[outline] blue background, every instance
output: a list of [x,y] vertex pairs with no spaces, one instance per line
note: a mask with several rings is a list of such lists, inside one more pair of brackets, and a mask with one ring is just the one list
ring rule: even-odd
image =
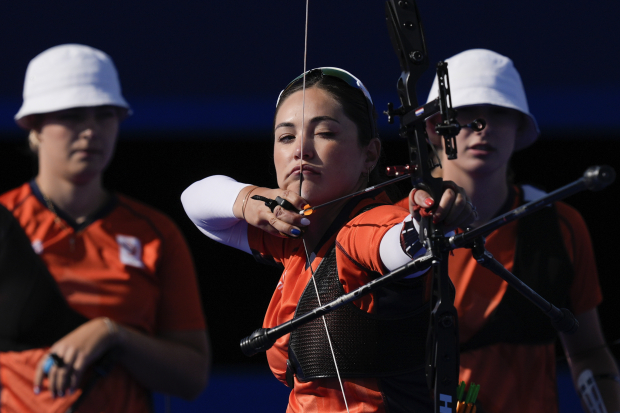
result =
[[[20,184],[36,173],[25,143],[26,132],[19,130],[12,120],[20,105],[24,73],[30,59],[51,46],[66,43],[85,43],[107,52],[117,64],[125,95],[135,114],[123,123],[117,153],[106,175],[106,185],[159,208],[175,219],[186,235],[195,258],[214,351],[215,370],[209,387],[195,403],[171,398],[172,411],[284,411],[288,390],[269,374],[263,354],[247,360],[238,350],[238,341],[258,327],[280,274],[207,240],[188,222],[178,200],[182,190],[194,181],[216,172],[260,185],[274,186],[270,149],[270,130],[276,98],[281,88],[303,71],[305,3],[301,0],[225,1],[67,1],[19,0],[0,3],[0,193]],[[489,0],[443,1],[419,0],[418,5],[423,20],[431,64],[469,48],[489,48],[512,58],[521,74],[532,111],[543,132],[538,144],[515,155],[512,165],[518,179],[554,189],[578,178],[588,165],[609,164],[617,168],[620,138],[617,130],[620,92],[618,19],[620,3],[612,0],[581,2],[527,0],[503,2]],[[369,89],[379,112],[396,99],[395,87],[400,69],[386,30],[383,0],[311,0],[308,33],[308,67],[341,66],[358,76]],[[567,200],[581,211],[592,232],[605,298],[599,312],[608,340],[620,339],[617,320],[620,304],[614,298],[618,291],[615,235],[620,224],[615,203],[620,197],[617,184],[600,194],[581,194]],[[406,162],[405,144],[397,139],[397,126],[389,126],[382,115],[379,123],[389,159],[397,163]],[[559,376],[562,412],[581,411],[566,373]],[[419,100],[424,102],[434,74],[430,69],[418,83]],[[157,412],[164,411],[165,399],[156,395]]]
[[[61,43],[83,43],[102,49],[112,56],[118,67],[126,96],[135,108],[135,115],[125,124],[124,131],[209,131],[209,138],[216,138],[219,132],[268,130],[277,92],[290,80],[303,71],[304,2],[300,0],[251,2],[247,1],[111,1],[103,2],[22,0],[0,4],[2,20],[0,27],[0,130],[17,131],[11,119],[20,103],[22,81],[28,61],[43,50]],[[522,75],[531,106],[543,129],[610,131],[616,124],[620,92],[618,36],[615,32],[620,5],[614,1],[567,2],[558,0],[505,2],[482,0],[436,2],[427,0],[417,2],[425,28],[430,59],[433,64],[468,48],[488,48],[511,57]],[[400,70],[392,49],[384,20],[384,2],[377,0],[312,0],[310,4],[308,36],[308,67],[327,66],[343,67],[360,77],[374,96],[378,110],[383,110],[387,101],[395,99],[394,86]],[[432,77],[431,70],[419,84],[420,98],[425,100]]]

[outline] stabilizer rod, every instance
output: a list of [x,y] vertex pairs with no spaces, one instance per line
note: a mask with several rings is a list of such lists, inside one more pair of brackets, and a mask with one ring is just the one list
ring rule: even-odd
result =
[[428,269],[433,258],[431,255],[425,255],[381,277],[376,279],[361,287],[329,303],[315,309],[301,316],[269,329],[263,328],[254,331],[250,336],[245,338],[240,341],[240,346],[243,353],[247,356],[253,356],[259,352],[268,350],[275,342],[279,338],[289,333],[302,325],[334,310],[343,305],[354,301],[376,289],[384,285],[397,280],[413,273]]
[[565,186],[560,188],[537,200],[530,202],[500,216],[491,221],[486,224],[472,230],[461,233],[448,239],[449,249],[453,249],[460,248],[472,242],[477,238],[488,234],[500,227],[506,224],[543,208],[558,200],[565,198],[586,189],[593,191],[598,191],[608,186],[614,182],[616,175],[615,171],[611,166],[604,165],[602,166],[594,166],[587,169],[581,178]]
[[479,264],[493,272],[501,278],[505,280],[510,286],[514,288],[527,299],[539,308],[543,313],[549,317],[553,326],[557,331],[568,334],[574,334],[580,325],[572,313],[566,308],[559,309],[542,297],[510,272],[487,251],[484,247],[484,237],[478,237],[471,248],[473,256]]

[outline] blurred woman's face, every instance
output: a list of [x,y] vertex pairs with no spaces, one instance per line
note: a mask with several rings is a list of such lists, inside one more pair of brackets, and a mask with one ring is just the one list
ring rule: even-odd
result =
[[303,171],[302,197],[314,206],[364,188],[366,184],[366,172],[377,162],[375,153],[380,147],[377,141],[366,147],[361,147],[358,142],[358,130],[354,122],[345,115],[342,106],[327,91],[315,87],[306,89],[302,143],[302,108],[303,92],[299,91],[292,94],[280,105],[275,121],[274,159],[279,187],[299,193],[300,177],[300,163]]
[[454,167],[474,177],[487,175],[496,172],[505,174],[508,162],[513,152],[522,119],[520,112],[512,109],[488,105],[481,105],[477,106],[457,107],[457,120],[462,125],[469,123],[476,119],[483,118],[486,122],[486,126],[483,130],[478,132],[468,128],[462,128],[456,139],[458,154],[457,159],[452,160],[443,159],[444,167]]
[[38,135],[39,174],[44,173],[53,174],[77,184],[86,184],[103,172],[109,163],[113,155],[120,121],[118,110],[113,106],[98,106],[96,107],[79,107],[43,114]]

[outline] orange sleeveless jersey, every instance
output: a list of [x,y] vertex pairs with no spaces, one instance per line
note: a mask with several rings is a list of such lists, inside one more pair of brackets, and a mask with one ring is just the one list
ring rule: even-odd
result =
[[[520,345],[499,343],[461,354],[460,380],[480,384],[478,399],[486,413],[557,412],[556,365],[555,345]],[[455,307],[458,311],[460,342],[466,342],[482,327],[502,299],[509,285],[499,277],[476,262],[468,248],[456,249],[449,260],[449,273],[456,289]],[[580,214],[573,208],[559,201],[556,205],[561,230],[566,249],[574,267],[575,277],[570,290],[570,301],[575,315],[588,311],[598,306],[602,300],[594,254],[588,230]],[[513,268],[517,234],[516,220],[492,232],[486,239],[486,249],[511,272]],[[408,205],[408,198],[396,203],[402,206]],[[519,207],[517,195],[512,208]]]
[[[284,270],[268,307],[263,326],[267,328],[276,326],[293,318],[298,302],[311,276],[310,269],[305,269],[306,259],[303,245],[300,240],[274,237],[250,225],[248,232],[250,248],[260,253],[263,257],[284,265]],[[335,234],[321,246],[312,263],[312,269],[316,268],[335,241],[339,243],[351,258],[366,268],[384,275],[388,272],[383,266],[379,253],[379,245],[384,234],[393,226],[402,222],[409,212],[392,205],[384,205],[365,212],[347,222],[341,230]],[[307,382],[300,382],[295,377],[295,385],[290,395],[287,413],[332,412],[347,412],[337,378],[312,380]],[[343,380],[344,390],[351,413],[372,412],[386,412],[384,402],[378,380],[373,378]],[[366,273],[356,265],[338,247],[337,254],[338,274],[344,289],[347,293],[371,281]],[[267,354],[268,362],[273,373],[280,381],[286,384],[285,377],[289,335],[279,338]],[[349,216],[353,218],[358,211],[369,204],[384,203],[391,203],[383,192],[375,197],[362,200]],[[370,312],[374,310],[372,295],[368,295],[354,302],[360,308]]]
[[[204,330],[205,326],[193,262],[184,238],[174,223],[166,216],[150,207],[118,194],[101,216],[77,233],[67,222],[63,226],[56,222],[54,213],[47,208],[36,187],[27,183],[0,196],[0,202],[13,212],[30,239],[34,249],[43,259],[71,307],[88,318],[104,316],[153,336],[159,331]],[[53,399],[44,382],[43,391],[38,395],[33,394],[33,381],[35,368],[48,349],[36,349],[27,351],[0,353],[0,412],[64,412],[79,396],[81,392]],[[150,412],[150,395],[120,366],[115,366],[106,378],[100,379],[79,408],[78,412]]]

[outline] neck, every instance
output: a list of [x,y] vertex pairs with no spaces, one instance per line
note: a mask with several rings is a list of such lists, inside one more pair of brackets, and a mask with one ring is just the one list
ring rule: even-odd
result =
[[503,205],[507,198],[509,193],[509,187],[506,177],[506,169],[502,168],[494,173],[477,175],[464,172],[465,171],[454,171],[450,168],[444,169],[443,179],[453,181],[458,185],[463,188],[476,208],[478,213],[478,219],[473,223],[473,227],[481,226],[491,220],[497,213]]
[[39,174],[35,179],[38,186],[44,196],[54,203],[54,204],[78,223],[84,222],[89,216],[96,212],[106,201],[108,196],[107,192],[103,189],[101,182],[101,175],[84,184],[77,185],[67,180],[43,174]]

